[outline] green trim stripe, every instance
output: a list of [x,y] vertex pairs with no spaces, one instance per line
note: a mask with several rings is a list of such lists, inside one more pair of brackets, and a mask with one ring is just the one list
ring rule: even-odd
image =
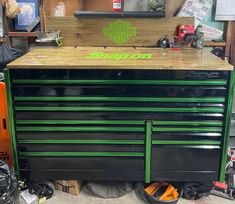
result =
[[212,128],[208,127],[194,128],[171,128],[165,127],[167,128],[163,128],[155,127],[157,128],[153,128],[153,132],[222,132],[223,128],[218,128],[212,127],[214,128],[210,127]]
[[225,182],[225,171],[227,160],[228,149],[229,143],[229,138],[231,123],[232,118],[233,100],[235,84],[235,71],[232,71],[230,75],[230,80],[228,97],[227,106],[225,123],[225,127],[223,145],[221,161],[220,174],[220,182]]
[[171,126],[169,125],[176,126],[218,126],[222,127],[223,126],[223,122],[217,121],[155,121],[154,120],[153,125],[162,126]]
[[145,144],[144,140],[26,140],[22,139],[17,141],[19,142],[17,143],[22,144],[105,144],[110,144],[127,145],[143,145]]
[[[17,120],[16,123],[18,125],[27,125],[25,124],[32,125],[81,125],[144,125],[144,121],[140,120]],[[153,125],[166,126],[204,126],[221,127],[223,126],[223,122],[217,121],[155,121],[154,120]]]
[[152,121],[147,121],[146,124],[146,139],[145,156],[145,183],[150,183],[151,179],[151,151],[152,135]]
[[43,84],[47,85],[60,84],[65,85],[78,84],[104,84],[109,85],[107,84],[116,85],[123,85],[121,84],[129,85],[127,84],[133,85],[131,84],[138,85],[187,85],[200,85],[219,86],[223,86],[227,85],[227,81],[225,80],[175,80],[36,80],[18,79],[13,81],[14,84]]
[[223,103],[225,102],[225,98],[177,98],[158,98],[142,97],[144,98],[138,97],[15,97],[14,100],[17,101],[88,101],[90,102],[95,101],[99,101],[118,102],[165,102],[170,103],[179,102],[188,103],[186,102],[193,103],[204,103],[202,102],[209,103]]
[[134,120],[17,120],[16,123],[18,125],[24,125],[28,124],[33,125],[38,125],[42,124],[47,125],[60,125],[58,124],[65,125],[143,125],[145,124],[144,121]]
[[[34,131],[41,132],[61,131],[70,132],[80,131],[81,132],[143,132],[146,130],[142,127],[42,127],[19,127],[19,125],[16,129],[17,131],[28,132]],[[156,127],[158,128],[153,128],[153,132],[222,132],[222,128],[217,128],[213,127],[209,128],[210,127],[192,128],[171,128],[165,127],[167,128]]]
[[144,157],[144,153],[138,152],[19,152],[19,156],[22,157]]
[[83,132],[144,132],[145,130],[145,128],[137,127],[16,127],[17,131],[28,132],[34,131],[41,132],[61,131],[62,132],[74,132],[78,131]]
[[4,72],[6,87],[7,100],[8,108],[8,113],[10,129],[11,142],[12,148],[13,161],[14,167],[14,172],[17,178],[18,180],[19,178],[19,171],[18,154],[16,142],[15,128],[14,119],[13,105],[11,91],[11,83],[10,74],[9,70],[5,69]]
[[136,107],[24,107],[18,106],[20,107],[15,107],[15,110],[18,111],[84,111],[95,111],[114,112],[185,112],[196,113],[200,112],[209,113],[222,113],[224,112],[224,108],[199,108],[195,107],[189,108],[156,108]]
[[154,145],[221,145],[221,142],[220,141],[204,140],[192,141],[188,141],[172,140],[153,140],[152,143]]

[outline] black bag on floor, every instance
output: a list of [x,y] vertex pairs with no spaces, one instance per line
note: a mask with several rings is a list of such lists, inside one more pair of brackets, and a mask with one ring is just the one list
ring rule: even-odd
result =
[[92,194],[95,196],[103,198],[117,198],[121,197],[130,192],[133,190],[133,186],[132,183],[122,182],[88,182],[86,185],[87,190]]
[[0,67],[3,67],[7,65],[5,64],[7,64],[21,56],[22,56],[23,52],[21,50],[14,48],[9,47],[5,42],[1,43],[0,44]]
[[12,175],[8,165],[5,162],[1,161],[0,162],[0,204],[19,204],[19,199],[18,184],[16,178]]
[[186,183],[183,188],[184,189],[183,198],[190,200],[197,200],[203,198],[201,197],[205,197],[209,196],[210,192],[212,188],[212,183],[206,182],[196,182],[194,183]]

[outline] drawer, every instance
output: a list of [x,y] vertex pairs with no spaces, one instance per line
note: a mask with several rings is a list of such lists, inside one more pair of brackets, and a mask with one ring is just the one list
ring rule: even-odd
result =
[[214,140],[220,142],[222,138],[223,130],[223,120],[193,120],[193,119],[189,117],[188,120],[181,121],[174,118],[171,120],[154,120],[153,122],[152,135],[152,139],[157,141],[160,140],[166,141],[169,140],[186,140],[190,141],[204,139],[210,140]]
[[109,70],[105,69],[91,70],[83,69],[85,70],[64,69],[66,70],[54,70],[36,69],[32,70],[26,69],[22,69],[18,70],[10,70],[12,78],[17,79],[44,79],[59,80],[64,79],[68,80],[69,79],[73,80],[84,79],[90,79],[94,80],[99,79],[105,80],[116,79],[120,79],[124,80],[125,79],[130,80],[128,79],[143,80],[152,80],[150,79],[157,80],[206,80],[204,79],[213,80],[219,80],[228,79],[229,74],[228,72],[218,71],[176,71],[172,70],[170,71],[162,70],[164,71],[156,70]]
[[159,179],[163,180],[167,180],[182,181],[180,180],[189,181],[204,180],[209,180],[213,181],[218,179],[220,163],[221,151],[220,146],[210,145],[152,145],[151,172],[151,178],[154,182]]
[[16,135],[19,141],[20,140],[33,140],[31,139],[38,140],[140,140],[144,141],[145,139],[145,133],[143,132],[109,132],[103,133],[105,132],[17,132]]
[[[144,145],[135,145],[134,143],[144,143],[144,141],[138,140],[88,140],[55,140],[20,140],[19,142],[18,149],[20,153],[35,152],[69,152],[90,152],[94,153],[103,152],[121,152],[125,153],[132,152],[144,153],[145,150]],[[85,143],[85,141],[88,143],[86,144],[78,144],[80,143]],[[133,143],[133,144],[127,145],[129,143]],[[108,142],[112,144],[106,144],[104,143],[109,143]]]
[[88,111],[90,112],[84,111],[85,112],[77,111],[15,111],[15,118],[18,122],[18,120],[37,120],[35,121],[42,120],[90,120],[92,117],[92,120],[137,120],[135,119],[142,120],[170,120],[172,119],[182,121],[192,120],[196,121],[205,120],[224,120],[224,114],[217,111],[217,108],[214,112],[183,112],[185,113],[179,112],[166,112],[162,113],[152,112],[114,112],[92,111]]
[[[105,83],[100,85],[93,82],[89,81],[90,84],[84,85],[78,83],[86,83],[82,81],[77,82],[77,84],[67,85],[60,85],[46,84],[46,79],[44,84],[35,85],[33,84],[17,84],[13,85],[13,92],[16,101],[52,101],[56,101],[56,96],[58,100],[63,100],[59,97],[66,97],[63,101],[95,101],[99,102],[106,101],[125,101],[129,102],[127,97],[168,97],[172,98],[177,97],[185,97],[196,98],[205,97],[224,97],[226,94],[226,87],[221,85],[219,86],[210,86],[206,85],[202,86],[198,85],[184,85],[184,84],[171,86],[170,83],[175,83],[174,81],[170,81],[164,85],[159,84],[155,84],[155,81],[150,82],[146,81],[146,84],[137,84],[136,80],[131,83],[131,81],[126,84],[115,84],[115,80],[111,85]],[[107,97],[122,97],[120,98],[104,98]],[[108,83],[112,83],[111,79]],[[120,81],[120,83],[124,83],[124,81]],[[131,101],[138,101],[138,99]],[[23,97],[29,97],[27,98],[21,98]],[[145,102],[148,102],[147,98]],[[156,101],[152,100],[154,102],[158,102]],[[83,98],[88,97],[90,98]]]
[[20,166],[20,174],[22,178],[33,180],[42,179],[58,179],[58,178],[67,180],[70,179],[79,179],[91,181],[143,181],[145,177],[144,162],[144,156],[135,156],[123,157],[119,156],[111,157],[98,156],[84,157],[52,157],[50,156],[46,157],[42,157],[22,156],[19,158]]
[[23,169],[41,169],[42,165],[45,169],[49,169],[58,170],[58,169],[65,170],[98,170],[96,171],[103,170],[136,170],[140,170],[144,171],[144,158],[140,157],[128,157],[130,158],[124,157],[21,157],[20,160],[20,168]]

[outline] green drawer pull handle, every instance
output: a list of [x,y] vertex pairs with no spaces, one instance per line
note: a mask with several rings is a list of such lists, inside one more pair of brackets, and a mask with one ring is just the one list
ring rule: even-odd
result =
[[144,125],[144,121],[133,120],[17,120],[16,123],[18,125],[23,125],[27,124],[34,125],[38,125],[42,124],[47,125],[59,125],[57,124],[66,125]]
[[[144,125],[144,121],[132,120],[17,120],[16,123],[18,125],[60,125],[108,125]],[[154,120],[153,125],[162,126],[206,126],[217,127],[221,127],[223,126],[223,122],[217,121],[155,121]]]
[[91,102],[98,101],[117,102],[159,102],[174,103],[178,102],[187,103],[203,103],[201,102],[210,103],[223,103],[225,102],[225,98],[169,98],[160,98],[140,97],[15,97],[14,100],[17,101],[86,101]]
[[223,86],[227,85],[227,81],[225,80],[206,80],[208,81],[202,80],[37,80],[17,79],[12,82],[15,84],[64,84],[103,84],[122,85],[120,84],[127,85],[169,85],[207,85],[212,86],[219,85]]
[[145,130],[143,126],[143,128],[133,127],[16,127],[16,130],[19,131],[28,132],[32,131],[45,132],[57,131],[74,132],[78,131],[83,132],[144,132]]
[[211,141],[207,140],[193,141],[186,141],[170,140],[153,140],[152,143],[154,145],[221,145],[221,142],[219,141]]
[[165,127],[167,128],[156,127],[158,128],[153,128],[153,132],[222,132],[222,128],[203,128],[205,127],[199,128],[171,128]]
[[222,127],[223,126],[223,122],[217,121],[155,121],[154,120],[153,125],[162,126],[212,126],[214,127],[218,126]]
[[19,156],[24,157],[144,157],[144,153],[138,152],[19,152]]
[[106,144],[110,145],[114,144],[123,145],[142,145],[145,143],[144,140],[25,140],[21,139],[23,140],[18,140],[18,143],[21,144]]
[[15,107],[15,110],[18,111],[79,111],[83,112],[88,111],[93,111],[118,112],[184,112],[197,113],[201,112],[210,113],[222,113],[224,112],[224,108],[195,108],[197,107],[189,108],[154,108],[134,107]]

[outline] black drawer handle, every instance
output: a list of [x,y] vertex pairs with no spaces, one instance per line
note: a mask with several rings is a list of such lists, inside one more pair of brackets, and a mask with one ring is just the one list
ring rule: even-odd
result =
[[3,119],[2,123],[3,121],[3,129],[6,130],[7,130],[7,126],[6,119]]

